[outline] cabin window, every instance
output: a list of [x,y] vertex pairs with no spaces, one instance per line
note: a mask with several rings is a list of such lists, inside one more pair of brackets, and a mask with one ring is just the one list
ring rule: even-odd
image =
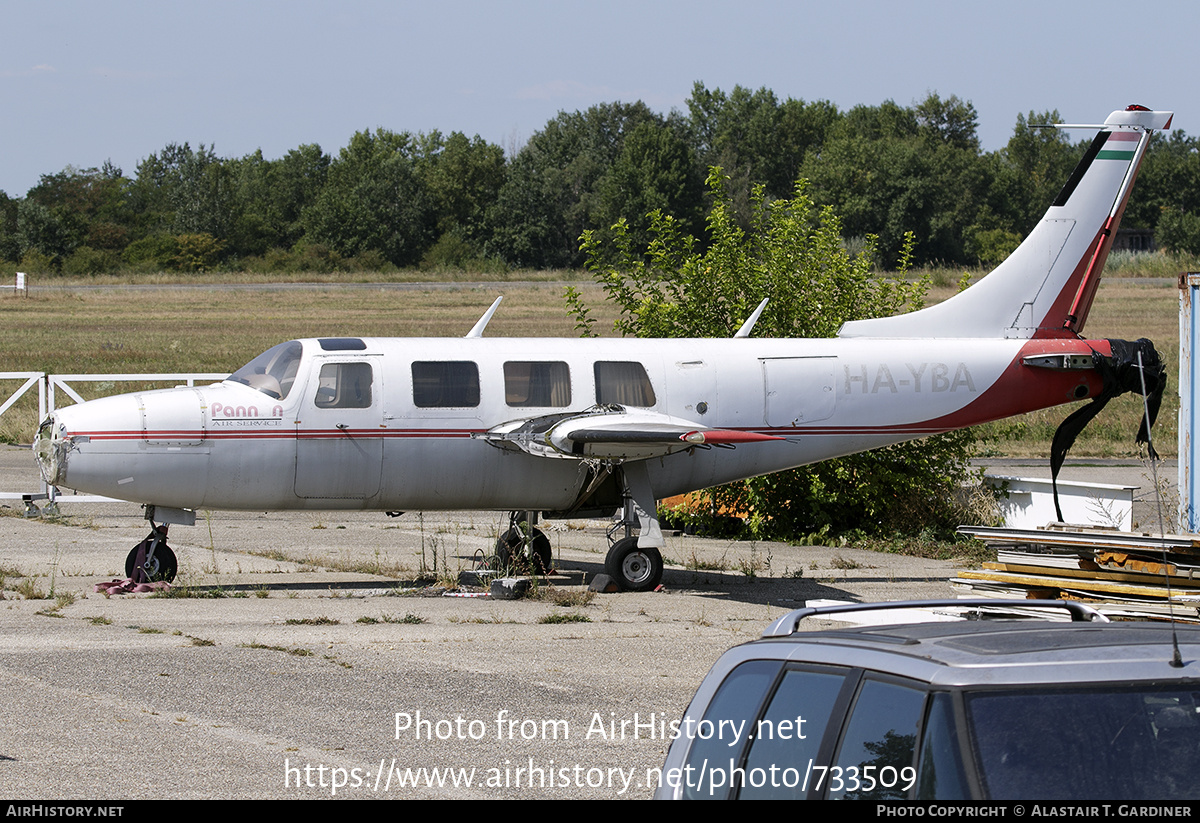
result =
[[327,363],[321,366],[314,402],[317,408],[369,408],[372,402],[372,366],[367,363]]
[[656,399],[654,391],[643,365],[638,362],[608,361],[599,361],[594,364],[596,392],[596,402],[600,404],[613,404],[640,407],[650,407],[655,405]]
[[571,400],[571,391],[569,369],[566,362],[508,362],[504,363],[505,395],[507,405],[513,407],[567,407]]
[[478,368],[476,363],[468,361],[420,361],[412,363],[413,395],[414,405],[424,408],[475,407],[479,405],[480,393]]

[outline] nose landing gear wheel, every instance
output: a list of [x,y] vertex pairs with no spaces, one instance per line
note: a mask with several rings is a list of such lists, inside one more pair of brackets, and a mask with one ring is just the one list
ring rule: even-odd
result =
[[139,580],[140,575],[144,575],[148,582],[162,581],[173,582],[177,572],[177,560],[174,553],[165,542],[160,542],[154,550],[152,557],[144,561],[143,568],[140,573],[137,566],[139,551],[143,550],[142,543],[134,547],[127,557],[125,567],[126,576],[135,580]]
[[653,547],[641,548],[637,545],[638,537],[627,537],[618,541],[610,548],[605,561],[605,572],[624,590],[638,592],[651,591],[660,583],[663,571],[663,562],[659,550]]

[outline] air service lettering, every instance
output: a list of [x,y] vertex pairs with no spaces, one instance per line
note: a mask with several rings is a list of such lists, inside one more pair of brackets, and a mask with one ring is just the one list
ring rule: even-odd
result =
[[966,363],[960,362],[954,367],[946,363],[934,362],[930,363],[905,363],[903,367],[895,369],[884,363],[879,364],[873,369],[866,364],[856,366],[844,365],[844,393],[876,394],[883,392],[895,394],[902,391],[923,392],[955,392],[959,391],[976,392],[976,386]]
[[271,408],[269,417],[262,417],[257,406],[253,405],[243,405],[231,406],[219,403],[213,403],[210,408],[211,426],[216,428],[229,427],[256,427],[260,428],[277,427],[281,425],[283,412],[282,406],[276,405]]

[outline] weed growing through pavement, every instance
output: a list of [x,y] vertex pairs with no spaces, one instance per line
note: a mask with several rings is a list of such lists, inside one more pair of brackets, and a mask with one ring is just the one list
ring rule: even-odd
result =
[[30,576],[21,579],[20,582],[9,588],[22,596],[25,600],[43,600],[50,599],[50,595],[44,590],[39,587],[37,578]]
[[552,603],[557,606],[568,607],[586,606],[594,600],[595,592],[585,589],[563,589],[551,585],[547,585],[530,594],[529,599]]
[[702,560],[696,556],[694,549],[684,564],[685,569],[693,571],[727,571],[730,567],[725,553],[723,553],[720,559],[715,561],[711,560]]
[[362,616],[357,619],[355,623],[372,625],[373,624],[423,624],[428,622],[427,619],[411,613],[407,613],[402,617],[396,617],[391,615],[383,614],[378,618],[370,616]]
[[757,551],[756,546],[752,545],[749,558],[742,558],[737,563],[737,568],[746,577],[752,581],[756,580],[760,572],[769,572],[771,563],[772,556],[769,550],[766,556],[759,555]]
[[311,657],[314,653],[310,650],[298,647],[293,648],[289,648],[281,646],[270,645],[253,642],[248,644],[240,644],[244,648],[277,651],[300,657]]
[[64,592],[54,596],[55,604],[48,608],[39,610],[35,613],[40,615],[54,617],[64,617],[60,610],[76,602],[77,596],[71,592]]
[[546,615],[539,619],[540,624],[588,623],[592,622],[590,617],[576,612],[569,612],[567,613],[554,613]]

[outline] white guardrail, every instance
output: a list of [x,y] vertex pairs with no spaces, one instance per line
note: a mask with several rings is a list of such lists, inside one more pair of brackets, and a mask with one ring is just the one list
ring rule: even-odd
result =
[[[0,405],[0,418],[24,395],[37,386],[38,412],[37,425],[56,408],[57,392],[61,391],[75,403],[85,403],[85,399],[70,383],[116,383],[120,382],[169,383],[193,386],[196,381],[220,381],[228,377],[228,373],[164,373],[142,374],[74,374],[48,375],[43,372],[0,372],[0,381],[22,380],[22,384]],[[50,487],[42,481],[40,492],[0,492],[0,499],[19,499],[24,501],[28,511],[34,500],[49,500],[52,505],[58,501],[85,502],[104,502],[112,499],[94,495],[60,495],[56,487]]]

